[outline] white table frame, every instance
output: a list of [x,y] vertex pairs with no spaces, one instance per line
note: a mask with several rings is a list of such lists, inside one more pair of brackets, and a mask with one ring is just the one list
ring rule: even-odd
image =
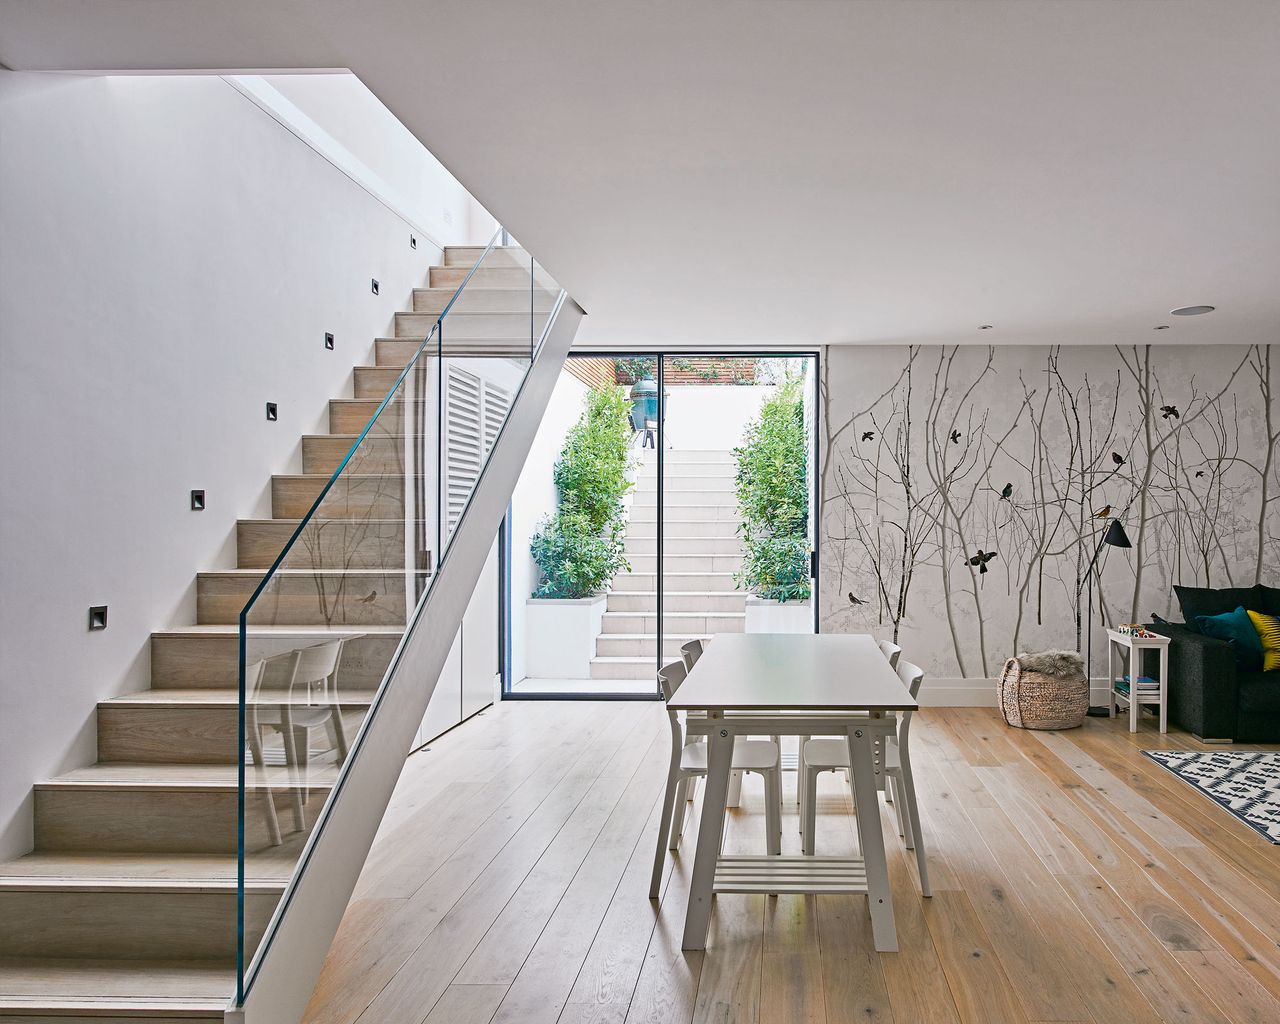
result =
[[[1130,720],[1129,732],[1137,733],[1142,705],[1158,705],[1159,732],[1166,733],[1168,721],[1169,653],[1170,638],[1165,636],[1149,637],[1138,637],[1108,629],[1108,681],[1110,718],[1116,718],[1118,705],[1123,702],[1128,708]],[[1158,692],[1155,699],[1143,699],[1138,694],[1138,678],[1142,673],[1142,651],[1159,650]],[[1128,649],[1128,673],[1130,677],[1130,692],[1127,696],[1116,691],[1116,648]]]
[[[896,715],[889,713],[808,714],[780,711],[775,714],[710,711],[705,719],[691,719],[686,727],[691,733],[708,735],[708,766],[682,948],[705,949],[714,893],[867,893],[876,950],[895,952],[898,948],[878,798],[883,767],[875,755],[875,747],[896,730]],[[734,740],[741,735],[841,735],[848,737],[861,857],[845,857],[720,855],[720,851]]]

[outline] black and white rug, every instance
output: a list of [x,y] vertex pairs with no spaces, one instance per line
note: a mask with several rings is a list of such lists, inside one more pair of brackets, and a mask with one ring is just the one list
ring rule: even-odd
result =
[[1206,752],[1188,751],[1141,751],[1147,756],[1211,798],[1259,833],[1271,843],[1280,845],[1280,753],[1223,750]]

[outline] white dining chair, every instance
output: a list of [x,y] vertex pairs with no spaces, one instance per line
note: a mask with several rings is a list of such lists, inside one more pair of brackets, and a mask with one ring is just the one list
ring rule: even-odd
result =
[[[807,736],[798,737],[797,763],[797,778],[796,795],[797,803],[802,809],[804,805],[805,783],[805,775],[803,763],[803,751],[805,743],[811,738]],[[877,641],[879,650],[889,663],[892,668],[896,669],[902,648],[895,643],[887,640]],[[804,820],[802,814],[800,820],[800,827],[803,832]],[[845,773],[846,781],[848,777],[847,769]]]
[[[931,896],[923,838],[909,753],[908,740],[912,711],[901,713],[895,737],[890,737],[884,745],[882,756],[884,786],[892,785],[897,798],[893,802],[898,820],[899,834],[904,838],[906,849],[915,851],[923,896]],[[814,854],[816,826],[816,780],[820,772],[846,770],[850,765],[848,744],[845,738],[819,738],[808,740],[801,749],[802,770],[805,776],[805,801],[801,809],[802,829],[802,852],[807,855]],[[895,670],[913,698],[917,698],[924,678],[923,670],[909,662],[899,661]]]
[[[672,747],[651,881],[650,898],[658,898],[667,847],[673,851],[678,848],[688,808],[686,796],[691,780],[707,776],[708,744],[704,742],[689,742],[679,713],[668,708]],[[759,773],[765,782],[765,821],[767,854],[778,855],[781,851],[782,792],[779,745],[772,740],[738,739],[734,744],[732,767],[734,771]],[[683,661],[668,664],[657,675],[665,700],[669,703],[687,676]]]
[[703,653],[704,649],[704,639],[696,638],[682,645],[680,649],[682,660],[687,673],[692,670]]

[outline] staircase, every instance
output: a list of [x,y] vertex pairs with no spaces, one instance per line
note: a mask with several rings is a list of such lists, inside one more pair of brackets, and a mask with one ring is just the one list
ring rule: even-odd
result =
[[[731,451],[668,450],[664,452],[664,621],[663,662],[680,657],[680,646],[691,639],[744,630],[746,593],[735,589],[734,574],[741,566],[742,548],[736,532],[741,521],[734,489],[736,465]],[[603,680],[652,680],[657,639],[657,455],[650,449],[641,449],[643,462],[637,479],[626,538],[626,552],[632,571],[615,577],[608,595],[603,627],[591,665],[591,678]]]
[[[271,482],[272,519],[239,521],[237,568],[197,573],[197,622],[190,627],[157,632],[150,638],[151,688],[100,703],[96,718],[98,762],[35,785],[35,851],[0,868],[0,1022],[167,1024],[220,1020],[235,991],[238,726],[238,618],[240,610],[483,250],[451,246],[413,298],[413,310],[396,316],[395,337],[375,339],[375,364],[354,368],[354,396],[329,402],[329,433],[302,437],[302,475],[276,475]],[[407,617],[403,411],[397,398],[335,488],[277,576],[266,623],[251,628],[258,656],[348,637],[339,673],[341,715],[347,737],[354,737],[404,631]],[[293,782],[277,738],[260,768],[246,767],[255,794],[273,802],[282,836],[275,844],[256,802],[246,814],[246,960],[256,946],[298,860],[306,835],[340,770],[335,749],[313,751],[303,791]],[[529,359],[530,297],[528,258],[516,250],[493,250],[468,284],[445,340],[445,355]],[[537,295],[539,332],[554,298]]]

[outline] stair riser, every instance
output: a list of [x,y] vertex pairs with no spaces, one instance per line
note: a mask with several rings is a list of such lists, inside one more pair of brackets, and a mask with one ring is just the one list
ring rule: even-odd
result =
[[599,661],[592,661],[590,668],[590,678],[601,680],[621,680],[654,679],[656,688],[656,667],[650,660],[643,663],[615,663]]
[[[489,266],[486,262],[486,266],[477,269],[467,282],[467,290],[492,288],[499,289],[528,289],[530,275],[527,266]],[[472,264],[455,266],[431,267],[429,274],[429,283],[432,288],[445,288],[455,291],[466,279]]]
[[[319,516],[329,519],[355,519],[364,518],[397,519],[404,515],[404,478],[398,475],[368,476],[351,476],[345,473],[334,481],[319,508]],[[272,514],[274,518],[301,519],[306,515],[330,477],[317,475],[306,477],[272,477]]]
[[[710,554],[680,554],[672,552],[669,547],[663,560],[663,573],[734,573],[740,569],[743,557],[739,554],[714,555]],[[629,544],[627,556],[634,573],[642,574],[657,573],[657,554],[632,552]]]
[[[597,657],[651,657],[656,643],[651,636],[642,638],[620,637],[601,637],[597,641]],[[663,650],[663,660],[680,659],[683,639],[664,641]]]
[[[668,594],[664,596],[663,606],[665,611],[712,612],[744,612],[747,595],[743,593],[701,594]],[[610,593],[607,598],[606,610],[610,612],[656,612],[656,597],[651,593]]]
[[[287,568],[369,568],[402,571],[405,563],[404,524],[399,522],[351,522],[340,520],[309,523],[290,549],[283,564]],[[270,567],[298,526],[293,520],[278,521],[241,521],[237,527],[238,568],[266,568]]]
[[[0,1001],[0,1018],[6,1024],[224,1024],[226,1014],[221,1010],[205,1010],[186,1013],[179,1017],[165,1015],[153,1016],[117,1015],[114,1011],[111,1015],[74,1013],[68,1015],[62,1002],[55,995],[44,1005],[24,998],[20,1006],[24,1012],[16,1016],[9,1012],[9,1007]],[[117,1006],[122,1007],[136,1008],[136,1001],[123,999]],[[229,992],[234,985],[234,980],[229,983]]]
[[[444,322],[444,337],[447,345],[450,340],[529,340],[540,336],[549,318],[548,313],[534,313],[532,317],[527,311],[510,313],[481,313],[451,312]],[[395,314],[394,337],[420,340],[430,336],[439,314],[399,312]]]
[[[742,542],[730,532],[729,536],[718,538],[683,538],[664,535],[664,549],[670,569],[672,559],[688,557],[741,558]],[[625,547],[628,558],[636,568],[643,564],[638,559],[655,557],[657,552],[657,537],[634,537],[629,532]]]
[[[0,891],[0,918],[6,925],[0,932],[0,957],[32,957],[206,959],[235,957],[236,892],[149,892],[143,889],[119,892],[74,889],[54,891],[44,890]],[[280,894],[249,892],[245,900],[246,943],[250,949],[257,947]]]
[[350,453],[351,457],[344,468],[344,473],[368,474],[404,474],[404,439],[372,434],[364,438],[353,453],[351,449],[355,439],[347,436],[308,435],[302,439],[303,473],[308,474],[332,474]]
[[[529,360],[530,346],[527,336],[508,343],[500,343],[492,341],[469,343],[462,341],[452,341],[446,344],[443,351],[445,358],[507,358]],[[417,353],[421,345],[421,340],[405,340],[377,339],[375,343],[375,360],[379,368],[394,368],[400,371]],[[440,354],[439,346],[429,345],[423,355],[427,360],[436,357]]]
[[[378,409],[379,400],[365,399],[360,401],[344,400],[331,401],[329,407],[329,429],[332,434],[361,434]],[[396,436],[401,432],[403,403],[395,398],[380,414],[370,433]]]
[[[733,504],[723,505],[713,502],[708,503],[705,498],[700,501],[687,500],[674,500],[670,497],[664,502],[668,518],[691,522],[712,522],[732,524],[736,528],[742,518]],[[654,504],[637,502],[631,509],[630,520],[632,524],[656,523],[657,509]]]
[[[687,543],[711,539],[722,541],[728,540],[737,543],[737,532],[740,520],[736,519],[719,521],[713,520],[692,521],[675,517],[669,514],[663,525],[664,539],[669,543],[677,540]],[[657,531],[656,519],[651,516],[644,520],[637,520],[636,513],[640,510],[633,507],[632,516],[627,529],[628,538],[656,539]],[[714,548],[701,549],[684,548],[684,553],[698,553],[702,550],[719,553],[722,549]]]
[[[663,492],[663,505],[666,509],[681,508],[685,506],[715,506],[726,514],[722,518],[741,519],[736,500],[731,490],[716,491],[706,489],[706,485],[698,480],[696,488],[683,489],[676,487],[668,487]],[[657,509],[657,493],[640,490],[634,496],[633,507],[638,510],[643,508]]]
[[[99,760],[104,762],[175,764],[232,764],[238,761],[238,707],[234,705],[219,707],[151,706],[107,701],[98,705],[97,719]],[[343,720],[346,736],[354,737],[369,707],[365,704],[344,707]],[[264,743],[270,752],[283,757],[277,731],[269,729],[264,731]],[[312,746],[328,746],[329,742],[318,729],[313,732]],[[261,708],[275,715],[276,706],[264,701]]]
[[517,268],[524,274],[527,283],[531,259],[528,252],[515,246],[505,247],[496,246],[485,253],[486,246],[446,246],[444,252],[444,266],[449,267],[462,267],[468,269],[475,266],[483,256],[483,265],[479,268],[478,273],[490,268],[506,267]]
[[[721,633],[742,633],[745,629],[745,613],[711,617],[695,615],[677,618],[667,615],[667,631],[680,635],[692,635],[711,636]],[[640,633],[655,634],[657,629],[657,615],[621,612],[605,612],[603,631],[613,634]]]
[[[400,368],[392,367],[356,367],[353,372],[353,397],[357,399],[383,399],[395,384],[401,372]],[[403,390],[397,392],[396,399],[399,400]]]
[[[370,572],[340,576],[318,572],[313,575],[277,575],[257,599],[249,615],[249,623],[267,625],[398,625],[406,622],[406,579],[404,574]],[[197,581],[197,623],[203,625],[237,623],[242,610],[260,581],[254,576],[228,576],[211,573],[199,575]]]
[[[534,289],[531,295],[529,276],[525,273],[523,282],[506,289],[473,287],[471,281],[454,304],[450,312],[486,312],[528,315],[531,307],[536,311],[548,312],[553,308],[556,297],[545,289]],[[456,287],[450,288],[415,289],[413,295],[413,312],[438,317],[457,293]]]
[[[155,634],[151,641],[151,684],[153,689],[187,688],[234,689],[238,686],[239,641],[236,634],[216,636],[178,636]],[[343,690],[374,690],[381,682],[399,641],[399,635],[377,636],[368,635],[349,640],[344,646],[338,681]],[[324,637],[301,639],[266,639],[250,637],[248,655],[250,662],[290,651],[303,644],[320,642]]]
[[[664,482],[664,499],[668,495],[690,491],[714,494],[717,500],[736,505],[735,485],[731,477],[710,477],[700,476],[669,476]],[[636,481],[635,492],[638,498],[644,496],[656,501],[657,485],[656,479],[642,477]]]
[[[734,482],[737,470],[736,463],[730,461],[710,463],[678,462],[671,461],[669,452],[668,457],[664,459],[664,475],[668,481],[675,479],[701,479]],[[649,462],[640,470],[637,481],[656,481],[657,475],[656,462]]]
[[[732,576],[701,573],[677,576],[673,574],[672,568],[668,566],[664,579],[665,589],[669,591],[689,591],[721,593],[733,592],[736,588]],[[651,592],[657,589],[657,573],[633,572],[616,576],[611,585],[611,593],[632,593],[642,591]]]
[[[134,787],[100,787],[86,788],[37,786],[35,792],[35,845],[37,850],[121,853],[234,853],[237,849],[237,793],[233,787],[205,790]],[[246,819],[246,849],[255,852],[272,848],[266,823],[265,794],[256,789],[248,795]],[[296,839],[289,789],[272,790],[283,839]],[[307,823],[313,823],[328,793],[325,787],[312,786],[305,810]]]

